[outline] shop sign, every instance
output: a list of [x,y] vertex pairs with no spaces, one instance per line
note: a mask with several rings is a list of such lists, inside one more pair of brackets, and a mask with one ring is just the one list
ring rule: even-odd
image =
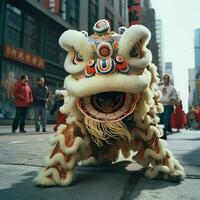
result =
[[8,44],[4,45],[4,57],[10,58],[10,59],[21,62],[25,64],[27,64],[42,70],[45,68],[45,60],[41,57],[34,55],[19,48],[17,48]]
[[128,7],[129,15],[129,26],[136,24],[141,24],[141,14],[142,10],[141,5],[141,0],[130,0],[129,3]]
[[46,1],[46,5],[48,9],[56,15],[58,15],[59,14],[60,0],[46,0],[45,3]]

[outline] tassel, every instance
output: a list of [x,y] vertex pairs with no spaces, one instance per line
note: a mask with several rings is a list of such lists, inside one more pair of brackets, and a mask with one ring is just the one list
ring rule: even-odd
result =
[[91,135],[92,140],[99,146],[102,146],[102,141],[107,142],[105,143],[109,144],[109,138],[112,138],[117,139],[121,138],[130,142],[131,138],[131,136],[126,126],[122,121],[114,122],[109,122],[105,123],[94,121],[87,117],[84,118],[86,119],[84,119],[86,127],[88,131]]

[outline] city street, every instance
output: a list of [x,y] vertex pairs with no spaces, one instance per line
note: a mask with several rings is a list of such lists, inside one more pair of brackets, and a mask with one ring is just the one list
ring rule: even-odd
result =
[[[81,0],[0,0],[0,134],[0,200],[187,200],[200,200],[200,14],[200,0],[187,1],[133,0]],[[82,166],[89,164],[94,164],[96,160],[91,157],[94,156],[101,165],[95,166]],[[169,135],[173,129],[178,130],[184,127],[189,128]],[[164,130],[163,140],[159,141],[158,135],[162,133],[162,126]],[[34,180],[39,186],[57,185],[53,187],[39,187],[35,185]],[[62,124],[66,124],[66,128],[60,129],[56,127]],[[60,131],[60,135],[55,135],[54,129]],[[136,150],[129,155],[129,149]],[[126,160],[122,155],[129,156]],[[184,176],[185,169],[185,179],[179,182]],[[87,158],[83,162],[78,160]],[[116,161],[111,164],[110,160]]]
[[113,200],[131,200],[135,199],[142,200],[161,199],[178,200],[176,199],[196,200],[200,199],[200,194],[199,190],[200,186],[200,131],[183,130],[182,133],[177,133],[169,136],[168,143],[169,147],[176,157],[184,167],[186,172],[186,179],[182,182],[180,184],[156,180],[150,180],[143,176],[143,170],[140,170],[140,166],[134,162],[128,166],[128,169],[134,171],[127,171],[122,168],[125,162],[122,162],[113,166],[93,167],[77,167],[77,178],[72,185],[68,187],[62,187],[40,188],[36,187],[32,182],[38,171],[43,164],[43,159],[47,153],[49,148],[48,140],[52,133],[51,134],[52,127],[48,127],[48,133],[34,133],[32,128],[27,128],[28,133],[24,134],[10,134],[8,127],[0,127],[0,200],[24,200],[28,198],[30,200],[59,200],[63,199],[72,200]]

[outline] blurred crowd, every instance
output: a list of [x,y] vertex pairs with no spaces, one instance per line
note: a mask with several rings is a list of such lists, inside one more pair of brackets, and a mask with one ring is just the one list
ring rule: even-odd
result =
[[180,129],[187,128],[185,129],[196,130],[200,129],[200,107],[197,106],[195,107],[192,106],[187,113],[184,112],[181,100],[176,102],[174,106],[174,110],[171,116],[170,121],[171,127],[172,129],[176,129],[176,132],[180,132]]
[[200,107],[198,106],[194,107],[193,105],[192,108],[191,106],[187,114],[187,121],[186,128],[189,129],[200,129]]
[[[34,86],[29,86],[29,80],[27,75],[22,75],[20,80],[16,81],[13,88],[12,94],[15,99],[15,106],[16,110],[14,119],[12,125],[12,131],[14,134],[19,127],[19,132],[25,132],[25,121],[28,109],[31,105],[34,110],[35,132],[39,132],[41,128],[43,132],[46,132],[46,126],[47,122],[46,115],[47,105],[50,96],[50,92],[48,88],[45,83],[45,80],[43,76],[39,76]],[[164,112],[159,115],[160,119],[160,124],[163,124],[163,134],[162,139],[167,139],[167,135],[175,132],[179,132],[183,128],[196,130],[200,129],[200,106],[193,107],[192,105],[187,113],[184,112],[182,102],[174,86],[170,84],[170,75],[164,75],[161,83],[158,88],[161,93],[161,97],[159,103],[163,104]],[[60,112],[59,108],[64,104],[64,96],[61,94],[57,94],[55,97],[53,106],[52,107],[50,113],[52,115],[56,114],[56,123],[54,127],[55,132],[60,124],[65,124],[67,116]]]
[[160,84],[158,89],[159,89],[161,93],[161,97],[159,101],[159,102],[163,104],[164,110],[164,112],[159,115],[160,119],[160,124],[164,124],[162,140],[163,139],[167,139],[167,135],[172,133],[175,132],[180,132],[180,130],[184,128],[196,130],[196,129],[200,129],[200,107],[196,106],[197,107],[192,107],[190,108],[188,113],[185,113],[183,109],[182,101],[179,96],[174,86],[170,84],[170,76],[166,74],[163,77],[161,84]]
[[[16,110],[12,125],[12,133],[15,133],[19,127],[19,132],[24,133],[26,133],[25,126],[25,122],[28,110],[32,105],[34,112],[34,117],[35,131],[39,133],[42,128],[42,132],[48,132],[46,131],[47,119],[46,115],[48,100],[49,102],[50,92],[46,84],[45,85],[45,80],[43,76],[39,76],[37,79],[36,84],[31,87],[29,84],[29,80],[28,75],[24,74],[22,74],[20,80],[19,80],[15,82],[12,93],[15,99],[15,108]],[[64,125],[66,122],[66,115],[61,113],[58,109],[63,105],[64,101],[64,98],[62,94],[58,94],[60,95],[56,95],[53,107],[52,108],[50,113],[53,115],[56,113],[56,124],[54,128],[54,131],[56,131],[58,126],[63,123]]]

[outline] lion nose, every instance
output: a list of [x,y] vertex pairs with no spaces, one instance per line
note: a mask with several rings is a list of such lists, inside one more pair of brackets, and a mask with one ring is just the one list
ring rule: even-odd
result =
[[96,73],[100,75],[103,75],[112,73],[116,71],[115,66],[115,62],[112,58],[108,58],[106,59],[98,59],[95,65]]

